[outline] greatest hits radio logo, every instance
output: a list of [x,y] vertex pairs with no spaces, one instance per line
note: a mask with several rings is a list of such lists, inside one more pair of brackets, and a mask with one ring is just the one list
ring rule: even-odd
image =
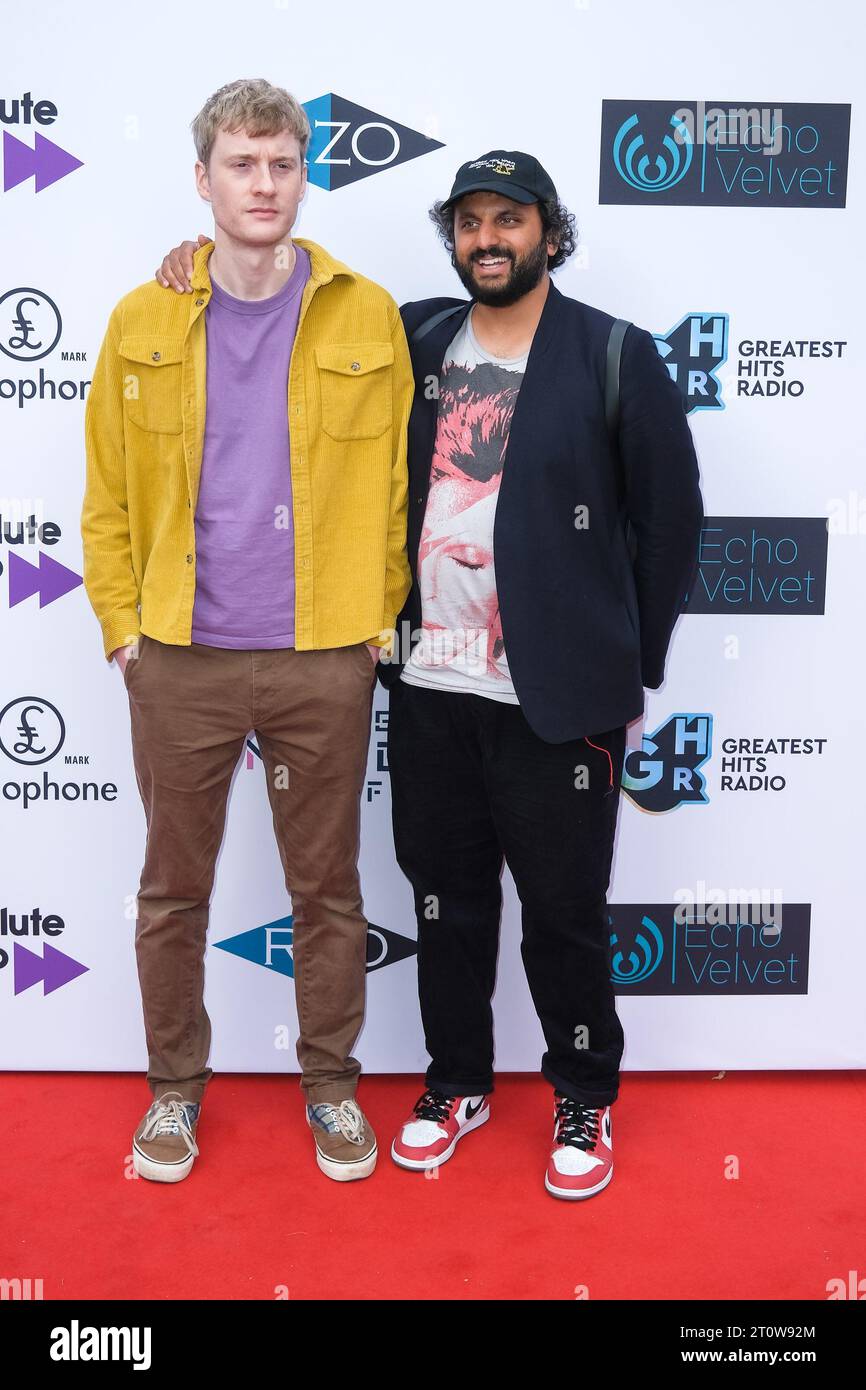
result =
[[[713,749],[713,718],[709,713],[672,715],[649,735],[644,734],[641,749],[626,749],[623,767],[622,790],[640,810],[655,814],[668,812],[685,805],[705,805],[710,799],[707,789],[707,774]],[[808,765],[824,754],[828,741],[827,737],[779,735],[757,736],[726,735],[719,741],[718,788],[720,792],[781,792],[788,786],[788,759],[804,759]]]

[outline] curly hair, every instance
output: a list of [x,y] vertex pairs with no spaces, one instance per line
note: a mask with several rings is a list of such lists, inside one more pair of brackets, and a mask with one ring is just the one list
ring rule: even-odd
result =
[[[548,255],[548,270],[553,271],[560,267],[575,250],[577,241],[575,217],[559,200],[551,199],[539,200],[538,205],[545,239],[555,240],[557,248],[553,255]],[[454,262],[454,207],[443,208],[443,200],[438,200],[429,210],[429,216]]]

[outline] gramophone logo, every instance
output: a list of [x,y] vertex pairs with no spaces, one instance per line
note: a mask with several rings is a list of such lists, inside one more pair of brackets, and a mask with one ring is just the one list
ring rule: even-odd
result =
[[[35,696],[15,698],[0,709],[0,753],[27,771],[1,783],[0,796],[6,809],[16,805],[25,811],[42,804],[62,805],[67,814],[73,804],[87,808],[102,802],[117,801],[117,784],[88,777],[60,781],[60,769],[42,766],[56,758],[61,767],[85,768],[91,763],[91,753],[75,749],[65,751],[61,764],[58,755],[66,740],[66,727],[60,711],[46,698]],[[41,767],[41,778],[28,771]]]
[[[60,341],[63,328],[60,311],[52,298],[41,289],[30,286],[19,286],[0,293],[0,354],[19,364],[18,373],[33,368],[32,374],[0,377],[0,402],[14,402],[20,410],[35,401],[50,403],[76,401],[83,403],[89,379],[57,379],[50,373],[57,368],[48,363],[48,376],[42,362],[54,352]],[[87,351],[62,349],[55,360],[63,363],[87,361]]]
[[49,701],[40,697],[32,696],[19,698],[8,703],[0,712],[0,750],[14,762],[30,766],[48,762],[58,753],[65,739],[65,725],[59,710]]
[[47,356],[59,342],[62,329],[60,312],[53,300],[41,290],[28,287],[19,287],[5,292],[0,298],[0,351],[20,362],[35,362]]

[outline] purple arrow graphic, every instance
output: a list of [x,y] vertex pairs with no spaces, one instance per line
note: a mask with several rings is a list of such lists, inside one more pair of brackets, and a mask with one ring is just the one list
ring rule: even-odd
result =
[[14,945],[14,994],[17,995],[41,981],[44,986],[42,995],[47,995],[90,969],[46,942],[43,949],[44,953],[42,958],[16,941]]
[[35,133],[35,145],[33,149],[8,132],[4,130],[4,191],[8,191],[35,174],[35,189],[37,193],[82,166],[83,162],[39,133]]
[[35,593],[39,593],[40,609],[83,584],[82,577],[40,550],[38,569],[22,556],[10,549],[9,554],[9,602],[10,608],[22,602]]

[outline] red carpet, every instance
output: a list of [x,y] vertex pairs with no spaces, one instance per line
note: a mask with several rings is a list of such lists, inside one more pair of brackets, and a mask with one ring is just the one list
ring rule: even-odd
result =
[[[416,1077],[364,1077],[358,1096],[380,1139],[379,1165],[370,1179],[340,1186],[317,1169],[296,1077],[217,1075],[208,1092],[197,1137],[202,1151],[189,1178],[175,1187],[124,1177],[133,1131],[150,1100],[144,1080],[131,1075],[18,1073],[2,1076],[4,1212],[0,1237],[0,1278],[42,1279],[44,1299],[273,1299],[282,1285],[291,1299],[573,1299],[583,1286],[591,1299],[827,1299],[827,1280],[866,1274],[863,1174],[866,1122],[862,1073],[730,1073],[719,1081],[704,1073],[625,1074],[612,1112],[615,1170],[610,1187],[587,1202],[565,1203],[544,1192],[543,1176],[552,1124],[551,1090],[537,1077],[505,1076],[498,1080],[490,1123],[465,1138],[435,1180],[397,1169],[388,1156],[392,1132],[423,1088]],[[724,1177],[732,1155],[740,1162],[737,1181]]]

